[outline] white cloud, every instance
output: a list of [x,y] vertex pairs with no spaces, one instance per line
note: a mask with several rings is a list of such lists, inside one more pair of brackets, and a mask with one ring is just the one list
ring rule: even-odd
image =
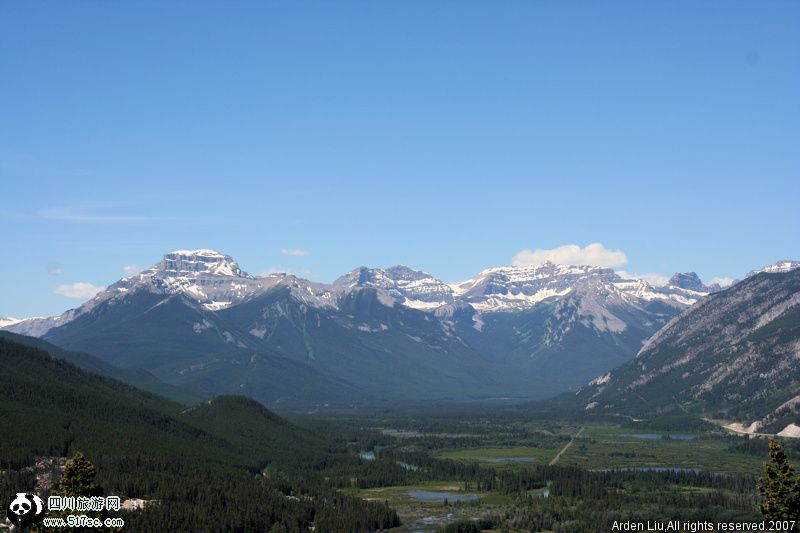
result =
[[592,243],[583,248],[578,245],[570,244],[551,249],[537,249],[533,250],[525,249],[516,254],[513,260],[513,266],[532,266],[541,264],[549,261],[556,264],[573,265],[590,265],[604,267],[612,267],[627,264],[627,256],[621,250],[609,250],[600,243]]
[[54,293],[70,298],[75,298],[88,299],[94,296],[104,288],[89,283],[77,282],[70,284],[64,284],[56,286],[53,290]]
[[280,252],[284,255],[298,257],[303,257],[310,256],[311,252],[307,250],[296,248],[281,248]]
[[137,265],[127,265],[122,268],[122,269],[126,276],[133,276],[141,272],[143,269]]
[[617,271],[617,274],[624,278],[631,279],[641,279],[656,287],[664,286],[668,283],[669,277],[658,273],[648,273],[642,274],[630,273],[623,271]]
[[728,277],[714,277],[710,280],[710,284],[718,284],[722,287],[727,287],[731,285],[735,282],[735,279]]

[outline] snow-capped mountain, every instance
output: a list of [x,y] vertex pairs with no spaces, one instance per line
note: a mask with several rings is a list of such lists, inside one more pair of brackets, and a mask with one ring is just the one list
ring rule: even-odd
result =
[[230,256],[208,249],[170,251],[159,263],[136,275],[124,278],[113,284],[79,307],[56,317],[22,319],[3,319],[0,328],[32,336],[42,336],[52,328],[61,326],[92,309],[101,302],[124,300],[128,295],[138,291],[166,295],[180,295],[210,311],[220,311],[277,286],[286,286],[299,301],[316,308],[336,308],[342,296],[355,289],[374,288],[397,303],[415,309],[430,311],[456,303],[471,305],[478,313],[512,312],[529,309],[545,300],[563,297],[587,280],[598,280],[594,286],[619,292],[620,296],[633,304],[650,301],[660,301],[677,309],[690,305],[718,287],[706,287],[694,273],[675,275],[666,287],[653,287],[642,279],[622,277],[611,269],[589,266],[571,266],[548,263],[532,267],[496,267],[484,270],[474,277],[461,283],[449,285],[427,273],[400,265],[384,269],[358,268],[339,278],[331,285],[313,282],[288,274],[272,274],[265,276],[254,276],[242,270]]
[[388,397],[456,397],[463,394],[539,397],[575,387],[633,357],[649,337],[681,311],[717,289],[704,285],[694,273],[676,275],[662,288],[606,268],[546,264],[530,267],[498,267],[487,269],[465,282],[449,285],[427,273],[402,266],[381,269],[359,268],[328,284],[316,283],[288,274],[254,276],[243,271],[231,257],[210,249],[173,251],[149,269],[116,282],[79,307],[56,317],[5,322],[0,328],[42,338],[63,347],[95,354],[118,366],[146,368],[168,383],[216,392],[236,391],[262,381],[248,374],[291,368],[274,358],[285,358],[353,388]]
[[707,285],[704,284],[695,272],[688,272],[686,273],[676,273],[668,281],[667,286],[692,291],[698,293],[708,293],[720,290],[719,284]]
[[659,301],[680,308],[693,304],[710,291],[690,290],[679,285],[669,284],[665,287],[654,287],[642,279],[623,277],[611,269],[584,265],[578,266],[558,265],[549,262],[530,267],[495,267],[483,271],[473,278],[453,286],[454,298],[470,304],[481,313],[502,312],[529,309],[547,299],[563,297],[588,280],[595,281],[593,285],[601,290],[618,292],[620,297],[630,302],[641,301]]
[[786,260],[782,260],[757,270],[752,271],[747,274],[748,277],[761,273],[779,273],[788,272],[800,268],[800,261]]
[[70,310],[59,316],[51,317],[31,317],[23,319],[9,319],[7,324],[0,325],[0,329],[23,335],[34,337],[40,337],[47,333],[52,328],[66,323],[75,316],[76,310]]
[[99,295],[102,298],[120,293],[144,289],[154,293],[183,295],[210,311],[218,311],[240,303],[255,295],[280,285],[288,286],[299,300],[321,307],[333,305],[333,293],[329,287],[302,279],[290,274],[277,273],[259,277],[244,272],[230,256],[208,249],[199,250],[179,250],[165,255],[162,261],[138,275],[123,279]]
[[179,250],[166,254],[161,262],[135,276],[124,278],[96,296],[95,301],[101,301],[123,295],[129,292],[143,289],[156,294],[183,294],[209,310],[219,310],[241,301],[250,295],[266,287],[279,281],[277,276],[258,278],[243,271],[231,257],[209,249],[199,250]]
[[373,287],[385,292],[400,304],[417,309],[430,310],[455,303],[471,305],[478,313],[511,312],[529,309],[545,300],[564,297],[588,280],[599,281],[594,286],[617,292],[629,302],[644,301],[659,301],[680,308],[690,305],[720,287],[704,285],[695,273],[676,274],[665,287],[655,287],[640,278],[623,277],[611,269],[592,266],[574,266],[545,263],[530,267],[495,267],[484,270],[474,277],[463,282],[449,285],[427,273],[404,266],[397,266],[386,269],[359,268],[336,280],[333,286],[340,292],[357,287]]
[[451,304],[454,300],[452,288],[440,280],[427,273],[415,270],[403,265],[399,265],[385,269],[372,269],[364,267],[360,267],[337,279],[333,285],[338,292],[345,292],[358,287],[372,287],[383,291],[400,304],[417,309],[435,309],[443,305]]
[[124,278],[111,285],[77,308],[69,310],[57,317],[38,317],[21,320],[0,328],[28,336],[42,336],[52,329],[64,325],[90,311],[103,302],[124,300],[129,294],[144,291],[154,294],[181,294],[210,310],[222,309],[269,285],[280,281],[272,277],[257,278],[242,271],[231,257],[212,250],[179,250],[166,254],[162,261],[137,275]]
[[0,328],[11,326],[20,322],[21,322],[21,319],[19,319],[12,317],[0,317]]

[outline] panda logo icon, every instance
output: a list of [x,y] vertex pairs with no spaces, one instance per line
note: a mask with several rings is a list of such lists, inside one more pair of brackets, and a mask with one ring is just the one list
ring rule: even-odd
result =
[[21,492],[16,494],[16,498],[9,504],[7,511],[7,516],[10,522],[16,526],[22,528],[41,522],[44,516],[44,502],[38,495]]

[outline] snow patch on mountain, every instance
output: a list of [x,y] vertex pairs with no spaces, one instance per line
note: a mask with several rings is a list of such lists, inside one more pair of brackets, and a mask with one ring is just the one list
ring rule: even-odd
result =
[[588,383],[591,386],[602,385],[609,382],[611,378],[611,372],[609,372],[600,376],[599,376]]
[[205,319],[201,322],[195,322],[193,325],[193,331],[198,334],[199,334],[208,329],[213,325],[207,320]]
[[0,328],[1,328],[13,325],[18,323],[22,321],[22,319],[18,319],[13,317],[0,317]]
[[782,260],[757,270],[754,270],[748,273],[746,277],[750,277],[760,273],[783,273],[791,271],[800,267],[800,261],[788,260]]
[[0,325],[0,329],[23,335],[34,337],[42,337],[48,330],[66,323],[76,316],[76,310],[70,310],[57,317],[32,317],[23,319],[8,325]]
[[454,301],[452,290],[447,284],[425,272],[414,270],[402,264],[385,269],[374,269],[363,267],[354,270],[334,281],[333,288],[339,292],[345,293],[357,288],[371,287],[377,289],[390,297],[393,301],[412,308],[424,310],[433,310]]
[[477,310],[485,313],[521,310],[531,308],[542,301],[563,297],[572,292],[581,283],[593,280],[600,281],[608,289],[611,284],[616,287],[621,298],[630,304],[658,300],[677,308],[689,306],[705,296],[708,292],[686,289],[679,286],[669,284],[663,287],[655,287],[644,280],[627,275],[623,277],[611,269],[585,265],[557,265],[550,262],[531,267],[496,267],[484,270],[472,279],[451,286],[456,299],[470,304]]

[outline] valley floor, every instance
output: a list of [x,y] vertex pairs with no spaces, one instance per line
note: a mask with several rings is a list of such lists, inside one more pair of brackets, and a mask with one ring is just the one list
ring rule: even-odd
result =
[[[378,482],[355,478],[342,491],[365,499],[386,502],[399,513],[403,525],[392,530],[399,532],[442,532],[451,523],[454,532],[458,521],[483,519],[488,525],[523,531],[540,531],[556,525],[565,531],[605,531],[605,521],[625,516],[653,520],[679,516],[732,520],[759,520],[755,482],[767,457],[767,439],[734,435],[714,425],[688,419],[683,424],[651,422],[583,420],[529,417],[518,412],[496,415],[477,413],[471,417],[459,411],[382,414],[307,420],[308,424],[329,427],[334,423],[345,432],[352,431],[349,445],[364,463],[380,469],[399,464],[408,475],[401,475],[395,484],[388,479]],[[787,443],[790,456],[800,458],[800,443]],[[600,513],[592,524],[591,512]],[[570,520],[562,515],[569,508]]]

